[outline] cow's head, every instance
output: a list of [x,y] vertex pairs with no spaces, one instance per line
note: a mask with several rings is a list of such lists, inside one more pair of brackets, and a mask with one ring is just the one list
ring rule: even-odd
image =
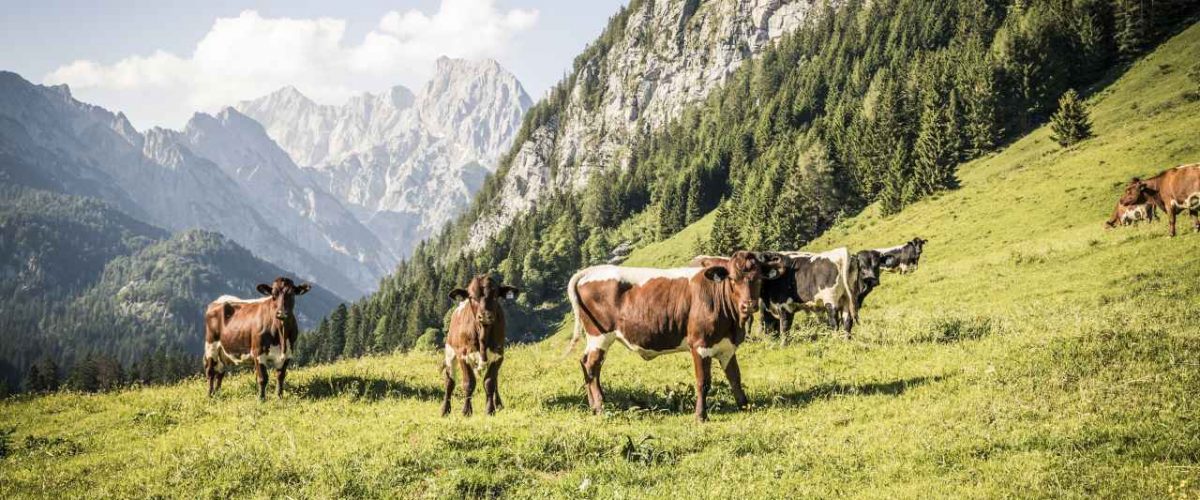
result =
[[490,326],[502,312],[500,305],[500,299],[514,300],[520,292],[517,288],[501,284],[489,274],[481,274],[474,277],[468,284],[466,288],[456,288],[448,295],[451,299],[457,302],[467,301],[467,305],[471,310],[477,322],[484,327]]
[[858,262],[858,266],[862,282],[869,287],[876,287],[879,283],[880,267],[884,259],[879,252],[871,250],[864,250],[857,253],[855,257]]
[[1150,197],[1156,194],[1156,191],[1139,178],[1134,177],[1126,187],[1119,201],[1121,205],[1129,206],[1147,203]]
[[276,318],[280,320],[286,320],[293,317],[295,297],[306,294],[311,288],[310,284],[304,283],[296,286],[291,279],[284,277],[277,277],[271,285],[263,284],[257,285],[256,289],[263,295],[270,297],[270,301],[276,311]]
[[762,279],[770,280],[779,278],[787,268],[787,257],[773,252],[763,252],[737,251],[730,258],[716,257],[702,257],[692,261],[704,267],[703,275],[707,280],[727,286],[737,310],[740,322],[744,324],[751,319],[758,306]]

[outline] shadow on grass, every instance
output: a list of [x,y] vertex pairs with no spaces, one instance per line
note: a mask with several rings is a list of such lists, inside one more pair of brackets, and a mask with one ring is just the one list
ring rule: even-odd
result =
[[429,401],[441,400],[443,393],[442,387],[433,385],[412,385],[403,381],[361,376],[333,376],[331,377],[315,377],[303,383],[292,386],[289,390],[302,399],[325,399],[343,397],[373,401],[385,398],[410,398]]
[[[945,375],[916,377],[885,382],[861,383],[825,383],[800,391],[770,394],[756,394],[751,388],[748,395],[753,407],[804,407],[816,400],[842,396],[869,396],[878,395],[899,396],[911,388],[942,380]],[[695,398],[693,384],[680,384],[659,389],[620,387],[605,387],[605,409],[621,411],[640,409],[653,412],[690,413],[695,409]],[[739,411],[733,403],[733,398],[727,382],[717,381],[709,395],[709,410],[711,414],[731,413]],[[556,394],[542,400],[542,405],[547,408],[562,410],[587,410],[587,399],[582,387],[574,394]]]
[[817,400],[826,399],[842,396],[872,396],[876,395],[897,396],[901,395],[911,388],[943,380],[945,375],[916,377],[896,380],[888,382],[876,382],[860,384],[837,382],[820,384],[804,390],[772,395],[768,395],[766,399],[754,401],[756,405],[775,407],[804,407]]

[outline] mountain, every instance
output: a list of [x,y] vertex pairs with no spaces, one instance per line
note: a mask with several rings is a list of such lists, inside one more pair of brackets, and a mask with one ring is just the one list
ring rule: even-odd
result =
[[[128,366],[158,352],[199,356],[202,351],[202,311],[208,302],[225,293],[253,297],[255,284],[293,274],[261,260],[220,234],[198,230],[183,231],[174,235],[129,216],[98,200],[9,185],[0,186],[0,299],[0,378],[14,389],[31,364],[48,356],[64,367],[90,354],[110,356]],[[298,319],[309,328],[342,300],[319,286],[297,302]]]
[[521,118],[532,103],[516,78],[492,60],[470,61],[442,57],[437,60],[433,78],[416,94],[399,85],[379,95],[363,94],[340,106],[317,104],[292,87],[235,106],[240,112],[263,124],[269,136],[319,184],[347,207],[397,254],[406,255],[415,244],[462,212],[518,132]]
[[782,36],[792,32],[828,7],[836,7],[841,1],[807,0],[728,0],[708,2],[685,0],[633,2],[610,22],[606,32],[575,60],[573,70],[548,99],[557,107],[554,113],[535,114],[526,136],[513,147],[514,159],[500,172],[496,192],[487,200],[471,230],[468,248],[478,249],[519,214],[535,206],[539,200],[557,193],[582,188],[595,173],[614,168],[627,169],[633,152],[650,135],[681,115],[688,105],[704,100],[711,91],[724,83],[737,68]]
[[[221,232],[270,262],[309,278],[345,297],[356,297],[373,288],[379,275],[391,267],[395,258],[352,217],[307,180],[291,165],[254,125],[226,111],[220,118],[197,116],[183,133],[154,127],[143,134],[134,129],[124,115],[75,100],[66,86],[35,86],[14,73],[0,71],[0,159],[0,175],[8,182],[71,194],[99,197],[137,218],[172,231],[200,228]],[[271,199],[261,199],[263,186],[268,186]]]

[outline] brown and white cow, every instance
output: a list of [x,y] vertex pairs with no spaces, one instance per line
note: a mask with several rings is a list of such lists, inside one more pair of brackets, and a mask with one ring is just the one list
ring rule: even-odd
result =
[[1152,222],[1155,218],[1155,209],[1153,204],[1149,203],[1127,206],[1118,202],[1115,207],[1112,217],[1104,223],[1109,229],[1119,225],[1124,226],[1132,225],[1142,221]]
[[465,399],[463,414],[469,417],[472,413],[472,399],[477,377],[483,378],[488,415],[503,407],[498,388],[498,374],[503,361],[506,338],[505,314],[500,304],[502,297],[511,301],[520,291],[512,286],[501,285],[491,275],[483,274],[474,277],[465,288],[457,288],[450,293],[450,298],[458,303],[452,315],[446,338],[443,371],[445,391],[442,409],[442,416],[449,415],[452,395],[455,385],[455,364],[463,376]]
[[1167,170],[1153,177],[1146,179],[1133,178],[1126,188],[1120,199],[1120,204],[1127,206],[1150,203],[1167,214],[1168,218],[1170,236],[1176,236],[1176,218],[1178,213],[1187,210],[1192,217],[1194,230],[1200,231],[1200,163],[1183,165]]
[[227,367],[253,363],[258,382],[260,401],[265,399],[269,367],[277,372],[277,396],[282,397],[285,375],[298,334],[298,329],[294,311],[294,298],[310,291],[310,284],[295,285],[289,278],[277,277],[271,285],[259,284],[256,289],[265,297],[249,300],[226,295],[209,304],[205,314],[205,341],[204,368],[208,383],[210,397],[220,389]]
[[745,326],[757,308],[762,279],[773,279],[782,272],[782,256],[741,251],[710,266],[660,269],[605,265],[590,267],[577,272],[568,282],[568,293],[576,321],[571,348],[586,334],[586,347],[581,363],[590,407],[598,414],[603,410],[603,391],[600,381],[601,368],[607,351],[614,341],[620,340],[625,346],[647,360],[669,353],[691,352],[696,380],[696,419],[707,420],[707,397],[711,384],[711,359],[716,358],[724,369],[739,408],[749,404],[741,384],[736,352],[745,337]]

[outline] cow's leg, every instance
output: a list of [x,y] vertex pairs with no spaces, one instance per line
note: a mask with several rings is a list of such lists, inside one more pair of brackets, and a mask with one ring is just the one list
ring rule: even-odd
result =
[[454,358],[449,355],[443,365],[442,370],[444,381],[444,396],[441,415],[445,417],[450,414],[452,394],[455,388],[454,363]]
[[722,365],[739,409],[745,409],[748,405],[748,399],[744,392],[741,380],[740,368],[736,357],[736,353],[732,353],[727,359],[720,360]]
[[842,319],[842,326],[845,334],[845,338],[848,339],[851,337],[851,332],[854,325],[854,321],[848,309],[841,313]]
[[290,359],[285,359],[276,373],[277,383],[277,388],[276,392],[277,398],[283,398],[283,393],[287,368],[290,363]]
[[691,351],[693,359],[695,372],[696,382],[695,390],[696,394],[696,404],[695,417],[698,421],[702,422],[707,420],[707,397],[711,383],[711,365],[712,361],[711,357],[702,356],[694,347]]
[[223,367],[218,366],[216,374],[216,381],[214,393],[219,392],[222,386],[223,381],[225,374]]
[[460,359],[459,364],[460,370],[463,375],[463,387],[465,399],[463,409],[463,416],[471,416],[473,412],[472,405],[472,398],[476,383],[476,379],[474,371],[468,364],[465,359]]
[[1167,209],[1169,228],[1169,236],[1174,237],[1176,236],[1176,225],[1177,211],[1174,206],[1168,206]]
[[493,415],[496,410],[496,405],[498,381],[497,379],[498,371],[498,363],[492,363],[488,365],[484,378],[484,388],[486,396],[486,410],[488,415]]
[[835,330],[839,328],[840,319],[837,313],[836,307],[831,304],[826,304],[827,316],[827,321],[830,328]]
[[592,349],[585,353],[584,357],[581,363],[583,368],[585,378],[586,388],[588,394],[589,404],[594,413],[598,415],[603,412],[603,392],[600,380],[601,369],[605,357],[606,351],[602,349]]
[[204,359],[204,369],[208,384],[208,396],[213,397],[215,393],[216,369],[216,362],[212,358],[206,357]]
[[503,357],[495,360],[492,365],[495,371],[496,385],[493,396],[495,401],[495,410],[502,410],[504,407],[499,391],[498,378],[498,374],[503,363]]
[[268,381],[268,377],[266,365],[258,360],[258,356],[255,356],[254,366],[256,372],[259,390],[259,401],[265,401],[265,398]]
[[794,313],[787,311],[781,311],[778,318],[779,330],[779,337],[781,342],[785,339],[791,327],[794,316]]
[[1196,231],[1200,231],[1200,209],[1192,208],[1194,209],[1189,209],[1189,214],[1191,215],[1193,222],[1193,229]]

